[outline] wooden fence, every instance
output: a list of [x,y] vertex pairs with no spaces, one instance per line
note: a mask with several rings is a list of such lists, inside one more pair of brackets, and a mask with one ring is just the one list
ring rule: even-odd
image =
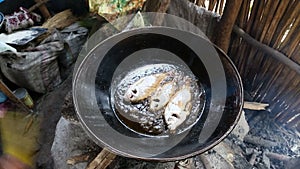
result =
[[[242,38],[234,32],[232,33],[228,53],[236,65],[243,79],[245,90],[250,93],[254,101],[261,102],[266,102],[270,104],[269,110],[274,117],[275,121],[287,127],[296,129],[300,132],[300,76],[299,72],[300,68],[300,4],[300,0],[243,0],[240,9],[230,9],[233,10],[239,10],[235,24],[249,35],[262,45],[266,45],[274,49],[273,54],[261,48],[252,45],[244,38]],[[218,13],[222,15],[224,7],[228,3],[223,0],[210,0],[206,2],[205,0],[189,0],[193,3]],[[282,60],[287,61],[285,64]]]

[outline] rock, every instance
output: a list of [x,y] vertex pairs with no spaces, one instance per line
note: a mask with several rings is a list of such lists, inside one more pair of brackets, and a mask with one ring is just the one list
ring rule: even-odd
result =
[[246,120],[245,116],[245,112],[243,111],[242,111],[239,121],[234,129],[231,134],[236,136],[240,141],[243,141],[245,136],[248,134],[249,130],[249,126]]
[[87,166],[87,162],[80,163],[73,165],[69,165],[67,164],[67,160],[74,156],[79,156],[77,155],[85,154],[89,151],[99,149],[99,147],[91,140],[89,138],[80,125],[77,125],[70,122],[64,118],[62,117],[59,121],[57,125],[56,130],[54,141],[51,150],[51,154],[53,158],[54,167],[52,168],[57,169],[82,169],[86,167]]

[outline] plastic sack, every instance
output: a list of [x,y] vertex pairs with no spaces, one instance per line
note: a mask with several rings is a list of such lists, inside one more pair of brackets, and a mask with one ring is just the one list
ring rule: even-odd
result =
[[15,53],[11,52],[0,53],[0,64],[1,70],[6,77],[11,81],[19,86],[26,88],[39,93],[44,93],[51,90],[62,82],[61,78],[58,63],[56,58],[63,54],[64,50],[64,43],[57,41],[50,42],[31,48],[24,52],[19,52]]
[[61,31],[55,31],[55,32],[52,36],[45,39],[42,43],[46,43],[52,41],[58,41],[63,42],[65,46],[65,50],[66,54],[58,57],[58,61],[60,65],[66,68],[68,68],[71,64],[75,62],[81,50],[83,45],[86,41],[88,34],[88,29],[79,25],[78,23],[74,23]]

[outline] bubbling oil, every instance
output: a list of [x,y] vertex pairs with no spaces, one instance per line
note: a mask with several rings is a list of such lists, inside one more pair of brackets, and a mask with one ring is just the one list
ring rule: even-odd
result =
[[[204,108],[205,102],[205,92],[203,87],[197,78],[193,74],[190,70],[182,67],[169,64],[152,64],[150,65],[142,66],[128,73],[118,84],[114,90],[111,90],[111,102],[113,106],[114,111],[120,122],[128,128],[133,131],[143,135],[154,136],[167,136],[171,134],[178,134],[191,128],[200,118]],[[139,80],[144,77],[158,74],[165,73],[167,76],[162,80],[158,86],[161,86],[167,83],[171,83],[172,85],[176,85],[176,89],[175,94],[183,85],[190,85],[192,98],[190,102],[191,106],[189,114],[183,123],[177,127],[173,132],[169,130],[164,118],[165,106],[157,111],[150,110],[150,98],[155,92],[149,94],[147,98],[140,100],[136,102],[131,102],[127,100],[125,94],[127,90]]]

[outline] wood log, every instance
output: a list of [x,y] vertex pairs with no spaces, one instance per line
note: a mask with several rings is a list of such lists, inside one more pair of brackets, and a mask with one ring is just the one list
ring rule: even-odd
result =
[[216,32],[215,41],[214,41],[216,45],[222,49],[226,54],[227,52],[229,47],[231,36],[232,30],[238,14],[239,12],[239,10],[243,1],[239,0],[232,0],[230,1],[226,1],[225,8],[223,14],[219,23],[219,26],[217,26],[215,32]]
[[104,169],[109,166],[111,162],[115,159],[116,155],[112,153],[105,148],[97,155],[97,157],[85,168],[88,169]]

